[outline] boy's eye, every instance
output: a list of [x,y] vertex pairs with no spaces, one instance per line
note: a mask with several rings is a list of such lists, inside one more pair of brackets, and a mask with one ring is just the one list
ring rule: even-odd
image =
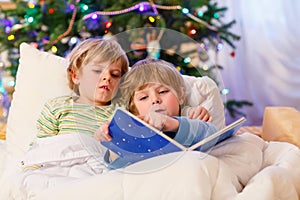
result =
[[119,73],[112,73],[111,76],[116,78],[120,78],[121,76],[121,74]]
[[138,98],[140,101],[146,100],[148,97],[149,96],[142,96]]
[[102,70],[93,70],[96,74],[97,72],[97,74],[102,73]]
[[159,94],[164,94],[168,92],[170,90],[164,89],[166,90],[161,90],[160,89]]

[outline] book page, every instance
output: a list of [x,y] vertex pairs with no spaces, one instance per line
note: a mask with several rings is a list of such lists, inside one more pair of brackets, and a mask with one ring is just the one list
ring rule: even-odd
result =
[[188,148],[188,150],[193,150],[199,148],[200,146],[205,144],[215,139],[215,144],[217,144],[220,142],[225,140],[234,135],[246,120],[245,116],[241,118],[232,123],[220,130],[206,138]]

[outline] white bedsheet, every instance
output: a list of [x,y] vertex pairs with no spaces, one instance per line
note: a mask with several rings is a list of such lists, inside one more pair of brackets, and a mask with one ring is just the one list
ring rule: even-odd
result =
[[[0,199],[41,199],[45,200],[50,199],[60,200],[67,199],[114,199],[118,200],[153,199],[181,199],[226,199],[260,199],[264,200],[283,199],[297,199],[300,191],[300,150],[295,146],[287,143],[273,142],[267,143],[258,137],[251,134],[247,133],[230,139],[222,143],[206,154],[199,152],[181,152],[160,156],[137,163],[122,170],[110,171],[92,171],[93,167],[83,165],[87,162],[69,164],[68,173],[56,165],[51,170],[44,168],[23,173],[13,165],[14,170],[6,170],[6,175],[2,176]],[[89,149],[89,153],[100,151],[96,147],[93,150]],[[2,188],[4,179],[7,184]],[[82,169],[90,169],[85,171]]]

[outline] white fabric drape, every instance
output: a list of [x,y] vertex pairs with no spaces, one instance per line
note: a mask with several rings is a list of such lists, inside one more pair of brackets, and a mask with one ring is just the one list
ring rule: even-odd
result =
[[227,7],[226,18],[228,21],[234,18],[237,22],[231,30],[241,36],[241,40],[236,43],[235,57],[230,57],[231,48],[226,47],[220,52],[219,61],[224,68],[221,73],[222,74],[225,87],[231,90],[226,99],[245,100],[251,101],[254,105],[251,107],[245,107],[241,110],[247,115],[247,124],[252,125],[262,125],[264,108],[267,106],[292,106],[300,111],[300,9],[300,0],[291,0],[287,1],[281,0],[253,0],[249,1],[231,0],[219,0],[218,5]]

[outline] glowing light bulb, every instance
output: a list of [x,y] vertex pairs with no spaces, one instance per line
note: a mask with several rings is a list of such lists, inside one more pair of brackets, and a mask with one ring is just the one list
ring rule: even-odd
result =
[[10,87],[14,87],[15,85],[15,81],[13,80],[11,80],[7,82],[7,85]]
[[155,22],[155,18],[151,16],[149,17],[148,18],[151,23]]
[[48,11],[49,14],[52,14],[56,11],[55,10],[54,8],[50,8]]
[[216,49],[218,50],[216,51],[220,51],[223,47],[223,44],[222,43],[218,43]]
[[203,63],[202,69],[205,71],[209,70],[209,69],[208,65],[204,64]]
[[70,40],[70,44],[73,45],[77,43],[78,42],[78,38],[76,37],[72,37]]
[[218,19],[219,18],[219,14],[217,13],[215,13],[214,16],[214,18]]
[[144,5],[142,3],[139,8],[139,11],[142,12],[145,10]]
[[107,22],[105,26],[106,28],[110,28],[112,26],[112,22]]
[[29,3],[28,6],[30,9],[35,8],[35,5],[33,3]]
[[190,35],[195,35],[197,32],[197,30],[193,28],[194,29],[192,29],[189,31]]
[[199,10],[197,14],[199,17],[202,17],[204,13],[200,10]]
[[225,89],[222,89],[221,93],[224,95],[225,95],[229,94],[230,90],[227,88],[223,88]]
[[191,62],[191,58],[189,57],[187,57],[184,59],[184,63],[190,63]]
[[75,5],[74,4],[70,4],[70,8],[71,10],[75,9]]
[[10,41],[15,39],[15,36],[13,35],[10,35],[6,38]]
[[57,47],[56,46],[52,46],[51,49],[52,52],[55,53],[58,51]]
[[3,69],[5,66],[4,62],[0,61],[0,69]]
[[30,23],[32,23],[34,21],[34,17],[31,16],[27,18],[27,22]]
[[7,26],[5,28],[5,33],[8,33],[6,34],[10,33],[11,29],[11,27]]
[[98,15],[97,14],[93,14],[91,18],[93,19],[97,19],[98,17]]
[[185,14],[188,14],[189,13],[189,9],[185,8],[182,8],[182,12]]
[[82,4],[82,8],[84,11],[88,10],[89,7],[88,6],[84,4],[83,6]]

